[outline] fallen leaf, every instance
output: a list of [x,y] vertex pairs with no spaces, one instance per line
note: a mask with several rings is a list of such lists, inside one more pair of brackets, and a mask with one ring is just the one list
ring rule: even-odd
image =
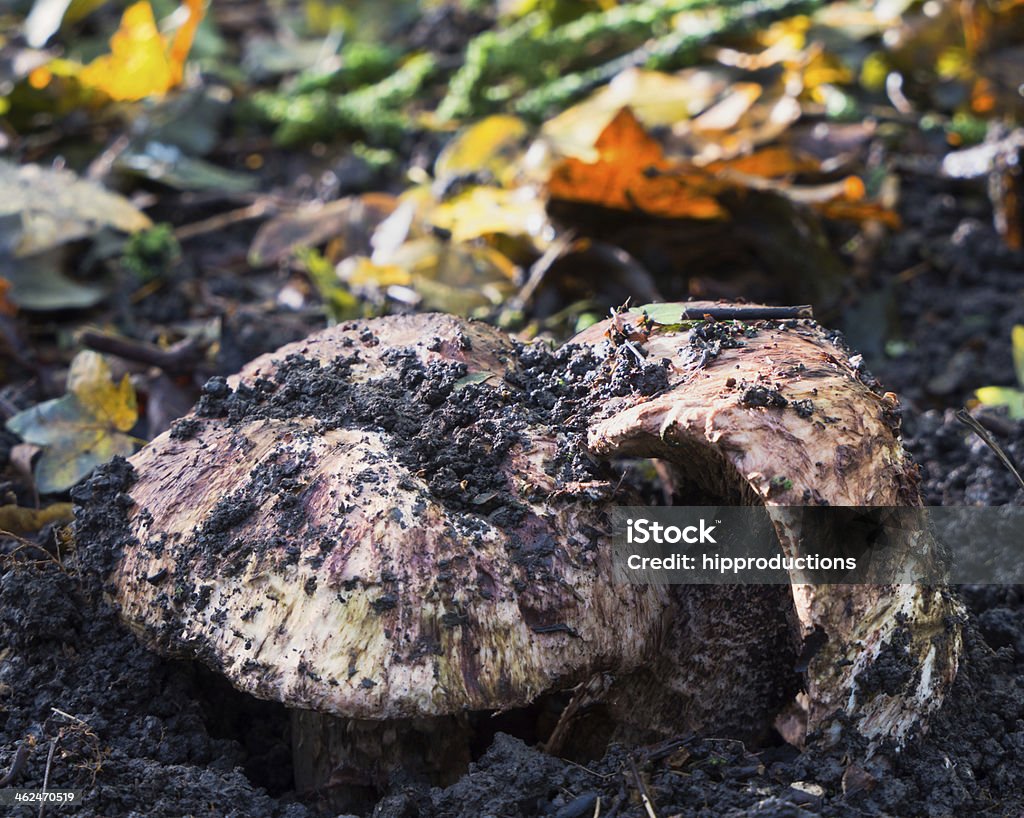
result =
[[45,508],[39,509],[26,508],[14,505],[6,505],[0,506],[0,533],[9,533],[17,535],[24,535],[37,531],[50,523],[67,523],[73,519],[73,504],[64,502],[53,504]]
[[527,236],[537,238],[543,234],[548,226],[548,220],[544,203],[530,187],[523,187],[510,190],[486,186],[475,186],[470,189],[434,207],[428,214],[429,221],[436,227],[450,232],[452,241],[461,242],[489,235]]
[[494,115],[477,122],[456,136],[440,153],[435,163],[435,177],[439,180],[485,172],[502,185],[513,181],[509,177],[515,173],[514,159],[516,151],[529,131],[525,122],[517,117],[509,115]]
[[1010,387],[989,386],[980,388],[975,391],[975,398],[983,405],[994,407],[1005,407],[1009,418],[1015,420],[1024,419],[1024,392],[1018,389]]
[[699,165],[737,158],[773,141],[783,134],[801,115],[800,103],[790,90],[780,83],[768,89],[752,83],[740,83],[718,104],[691,122],[683,122],[673,128],[673,137],[686,147],[694,162]]
[[373,286],[384,288],[395,285],[405,286],[411,283],[412,278],[409,272],[398,265],[390,264],[376,264],[370,258],[363,256],[350,256],[339,264],[337,274],[341,280],[354,287]]
[[269,220],[257,231],[249,250],[249,261],[255,266],[274,264],[286,259],[299,249],[319,246],[333,239],[340,239],[344,246],[340,252],[345,255],[369,252],[372,232],[396,209],[397,201],[391,194],[373,193],[357,197],[350,197],[282,214]]
[[102,282],[78,282],[67,277],[62,271],[67,264],[68,248],[57,247],[53,249],[22,258],[7,256],[0,250],[0,262],[5,263],[5,274],[10,286],[9,299],[17,308],[33,311],[44,311],[68,309],[83,309],[93,306],[103,300],[109,292]]
[[709,164],[706,169],[713,172],[728,171],[766,178],[775,178],[804,173],[820,172],[821,163],[812,157],[800,154],[785,146],[772,146],[757,151],[751,154],[724,161],[720,161]]
[[542,127],[541,134],[561,157],[573,156],[579,159],[592,162],[598,158],[594,145],[602,132],[624,107],[628,107],[645,128],[673,126],[705,110],[727,86],[727,80],[722,72],[703,69],[689,69],[673,74],[636,68],[630,68],[616,75],[610,83],[585,100],[547,121]]
[[128,7],[123,13],[119,27],[110,40],[110,53],[98,56],[85,66],[68,60],[56,60],[35,70],[29,78],[30,85],[37,89],[45,88],[55,76],[73,78],[83,90],[98,92],[113,101],[133,101],[164,94],[181,83],[184,73],[184,65],[199,25],[205,13],[204,0],[185,0],[182,7],[186,12],[184,21],[170,39],[160,33],[150,2],[143,0]]
[[644,130],[627,106],[622,109],[602,132],[594,146],[599,159],[589,163],[570,156],[554,167],[548,182],[548,192],[552,198],[638,212],[667,218],[723,219],[727,213],[713,196],[723,188],[712,175],[695,168],[684,170],[681,165],[666,160],[660,144]]
[[1024,387],[1024,325],[1015,325],[1012,330],[1011,337],[1013,364],[1018,384]]
[[254,190],[258,185],[256,178],[250,175],[220,167],[204,160],[185,155],[177,146],[156,142],[148,142],[143,150],[128,151],[119,156],[115,164],[118,170],[132,173],[182,191],[205,191],[214,190],[226,193],[241,193]]
[[46,168],[39,165],[19,165],[0,159],[0,252],[25,257],[76,240],[93,236],[102,228],[110,227],[123,232],[132,233],[152,226],[150,219],[124,197],[109,191],[97,184],[80,178],[71,171]]
[[111,53],[97,58],[82,69],[79,78],[84,86],[99,90],[115,101],[131,101],[164,94],[182,81],[184,64],[196,30],[204,12],[202,0],[186,0],[188,15],[184,24],[178,29],[169,45],[158,30],[150,4],[144,0],[126,9],[119,28],[110,41]]
[[11,287],[11,282],[6,278],[0,276],[0,315],[14,315],[17,310],[15,304],[10,301],[8,294]]
[[69,488],[91,472],[93,468],[117,455],[129,456],[135,449],[135,439],[124,433],[132,428],[138,417],[135,392],[127,375],[118,383],[114,383],[107,362],[97,352],[85,351],[78,354],[72,362],[67,381],[67,393],[62,397],[47,401],[15,415],[7,421],[7,428],[27,442],[44,448],[35,468],[37,489],[42,493],[60,492]]

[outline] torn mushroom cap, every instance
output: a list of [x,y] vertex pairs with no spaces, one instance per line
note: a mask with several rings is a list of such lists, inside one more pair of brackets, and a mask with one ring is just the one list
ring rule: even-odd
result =
[[[522,513],[494,522],[495,515],[440,501],[402,455],[402,423],[392,433],[373,426],[373,406],[359,408],[359,420],[303,416],[312,393],[346,381],[352,400],[371,399],[383,382],[393,384],[411,361],[427,368],[464,363],[463,383],[486,379],[506,390],[501,374],[518,363],[512,342],[495,329],[445,316],[386,317],[329,329],[255,360],[228,383],[265,392],[290,354],[336,366],[329,376],[297,388],[294,417],[259,417],[227,402],[203,417],[195,412],[130,459],[137,473],[130,524],[136,544],[125,550],[108,583],[125,618],[159,651],[193,653],[220,670],[241,690],[293,706],[353,717],[388,718],[518,706],[549,690],[568,687],[603,669],[629,669],[644,660],[649,637],[666,607],[661,588],[611,584],[610,548],[602,547],[602,520],[591,503],[554,501],[557,482],[545,469],[555,455],[557,430],[528,425],[495,470]],[[482,426],[470,432],[488,439],[496,430]]]
[[[591,421],[587,445],[596,456],[661,457],[673,463],[684,478],[716,497],[767,505],[783,548],[793,552],[800,544],[800,515],[786,508],[803,505],[864,506],[920,506],[916,470],[900,444],[895,402],[868,385],[840,338],[809,320],[699,323],[688,328],[655,326],[643,346],[649,359],[671,361],[670,387],[651,399],[613,398]],[[901,576],[913,575],[914,560],[928,560],[932,543],[922,534],[907,531],[904,563],[872,585],[793,586],[794,607],[804,638],[819,630],[829,639],[808,667],[809,728],[820,727],[837,712],[857,715],[860,732],[870,737],[903,738],[941,703],[956,674],[962,643],[958,624],[960,608],[944,589],[899,582]],[[901,652],[912,671],[903,690],[885,692],[859,689],[858,678],[887,647]],[[612,322],[594,325],[573,339],[574,344],[602,344]],[[701,314],[694,304],[679,304],[691,314]],[[658,305],[663,316],[668,305]]]

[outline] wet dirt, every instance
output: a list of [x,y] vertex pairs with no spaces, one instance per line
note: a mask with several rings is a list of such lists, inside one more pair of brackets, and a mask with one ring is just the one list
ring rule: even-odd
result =
[[[106,606],[91,575],[104,567],[68,554],[68,541],[49,528],[30,543],[5,540],[0,585],[0,778],[13,771],[13,784],[38,788],[48,773],[50,787],[83,788],[88,795],[75,816],[313,816],[290,792],[288,721],[284,709],[238,694],[192,662],[163,659],[143,649]],[[592,816],[599,798],[601,816],[646,816],[640,793],[645,792],[658,816],[708,816],[1019,816],[1024,808],[1024,595],[1018,587],[960,588],[972,616],[966,630],[966,658],[956,684],[926,734],[901,751],[885,747],[868,760],[850,731],[814,738],[802,753],[778,740],[758,749],[727,740],[687,737],[651,748],[611,748],[604,759],[585,768],[549,756],[501,733],[461,780],[447,789],[428,790],[397,780],[373,814],[426,818],[484,816]],[[905,442],[922,467],[922,487],[928,503],[1024,503],[1024,494],[986,446],[951,415],[977,386],[1013,383],[1008,344],[1010,326],[1024,320],[1020,273],[1024,260],[1002,247],[975,195],[934,180],[914,179],[904,198],[905,230],[895,237],[871,293],[883,292],[897,319],[892,333],[903,345],[868,357],[876,375],[902,398]],[[421,396],[406,457],[435,465],[438,496],[460,472],[414,440],[449,433],[444,391],[455,386],[458,372],[420,373],[398,361],[392,390]],[[75,498],[88,504],[87,491],[104,491],[106,512],[83,519],[80,536],[117,537],[122,512],[116,498],[129,486],[129,472],[115,464]],[[544,379],[560,366],[556,353],[538,352],[520,389],[539,392],[527,411],[571,417],[572,393],[559,393]],[[288,391],[287,376],[274,389],[241,401],[215,385],[204,397],[207,412],[270,412]],[[1017,463],[1024,461],[1024,426],[1003,420],[995,437]],[[903,685],[898,645],[893,645],[891,663],[863,683]],[[479,402],[487,390],[474,383],[461,390],[462,399]],[[632,374],[632,384],[640,374],[656,392],[660,375],[656,368]],[[881,283],[912,266],[916,271],[897,286]],[[442,384],[440,401],[434,406],[425,382]],[[306,363],[294,362],[294,377],[311,377]],[[13,816],[38,815],[34,807],[11,809]],[[614,354],[634,358],[625,346]]]

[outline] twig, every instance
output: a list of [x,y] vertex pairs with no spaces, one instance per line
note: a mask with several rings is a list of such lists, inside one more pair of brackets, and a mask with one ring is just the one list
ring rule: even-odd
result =
[[190,371],[205,353],[207,343],[194,337],[187,338],[167,349],[117,336],[87,330],[79,337],[83,344],[93,350],[114,355],[123,359],[157,367],[172,374]]
[[62,716],[83,726],[91,730],[91,726],[84,720],[55,707],[51,707],[51,711],[56,714]]
[[44,818],[46,805],[45,794],[47,792],[52,763],[59,737],[58,734],[51,742],[45,769],[41,795],[42,797],[38,814],[39,818]]
[[16,783],[24,772],[30,752],[29,742],[23,741],[18,747],[16,751],[10,767],[7,773],[0,778],[0,788],[10,786]]
[[813,307],[809,305],[785,306],[731,306],[712,304],[705,302],[699,302],[695,304],[685,306],[679,320],[698,320],[709,317],[715,320],[783,320],[807,318],[813,318]]
[[653,802],[647,790],[647,788],[637,768],[633,757],[628,758],[630,769],[641,797],[642,802],[649,818],[658,818]]
[[995,440],[984,426],[968,412],[966,408],[962,408],[956,411],[956,418],[974,432],[995,454],[1003,464],[1015,477],[1024,489],[1024,480],[1011,459]]
[[90,163],[86,172],[86,178],[92,181],[101,181],[109,175],[115,162],[131,146],[131,139],[126,135],[120,135],[97,157]]
[[174,234],[179,241],[185,241],[209,233],[218,231],[235,224],[267,215],[275,209],[273,203],[267,199],[261,198],[252,204],[242,208],[218,214],[202,220],[181,226],[175,229]]
[[556,239],[530,267],[528,278],[514,299],[514,306],[523,309],[531,300],[554,263],[569,250],[576,238],[575,231],[569,230]]
[[601,810],[601,798],[599,795],[597,799],[596,799],[594,812],[592,818],[600,818]]

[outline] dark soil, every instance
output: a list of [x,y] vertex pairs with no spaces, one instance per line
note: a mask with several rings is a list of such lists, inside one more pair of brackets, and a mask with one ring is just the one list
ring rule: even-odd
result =
[[[79,572],[60,533],[46,529],[32,545],[9,540],[0,589],[0,778],[10,769],[11,784],[38,787],[48,772],[49,786],[86,789],[86,803],[67,814],[83,816],[310,816],[311,810],[290,796],[288,717],[282,708],[243,697],[191,662],[162,659],[143,649],[103,603],[91,575],[101,564]],[[964,668],[927,736],[914,738],[901,752],[885,747],[868,760],[852,732],[816,737],[803,753],[780,741],[757,749],[724,739],[686,737],[655,747],[611,748],[603,760],[585,768],[548,756],[500,733],[463,779],[447,789],[426,789],[396,780],[373,814],[398,818],[457,816],[592,816],[599,798],[601,816],[644,816],[643,790],[660,816],[1017,816],[1024,810],[1024,594],[1017,587],[962,588],[970,612]],[[1004,248],[991,228],[981,193],[915,177],[908,180],[904,198],[905,230],[893,238],[875,284],[864,285],[861,303],[887,303],[895,338],[904,341],[899,357],[866,351],[876,375],[903,400],[907,445],[920,463],[928,503],[1024,503],[1024,495],[987,448],[950,414],[980,385],[1013,383],[1008,343],[1011,324],[1024,321],[1024,259]],[[422,411],[394,422],[410,423],[407,456],[420,464],[436,464],[436,491],[443,498],[447,479],[466,479],[452,464],[440,464],[425,441],[451,432],[444,407],[459,372],[421,373],[397,360],[395,379],[405,395],[418,394]],[[221,415],[273,412],[289,394],[287,372],[276,384],[241,397],[217,380],[206,388],[202,413]],[[117,497],[129,475],[118,464],[99,473],[113,499],[108,515],[88,518],[79,536],[117,537]],[[556,415],[572,401],[572,383],[559,395],[550,382],[523,411]],[[996,438],[1018,462],[1024,460],[1024,427],[998,419]],[[657,365],[608,388],[658,390]],[[558,354],[538,353],[527,382],[542,384]],[[488,391],[470,384],[460,394],[469,404]],[[882,284],[912,266],[916,272],[898,285]],[[311,375],[300,358],[287,371]],[[15,808],[13,816],[38,815],[38,808]],[[724,339],[705,338],[708,355]],[[95,481],[75,497],[85,503]],[[343,400],[337,411],[361,411]],[[436,396],[424,384],[443,386]],[[634,358],[625,346],[615,354]],[[193,434],[186,424],[176,434]]]

